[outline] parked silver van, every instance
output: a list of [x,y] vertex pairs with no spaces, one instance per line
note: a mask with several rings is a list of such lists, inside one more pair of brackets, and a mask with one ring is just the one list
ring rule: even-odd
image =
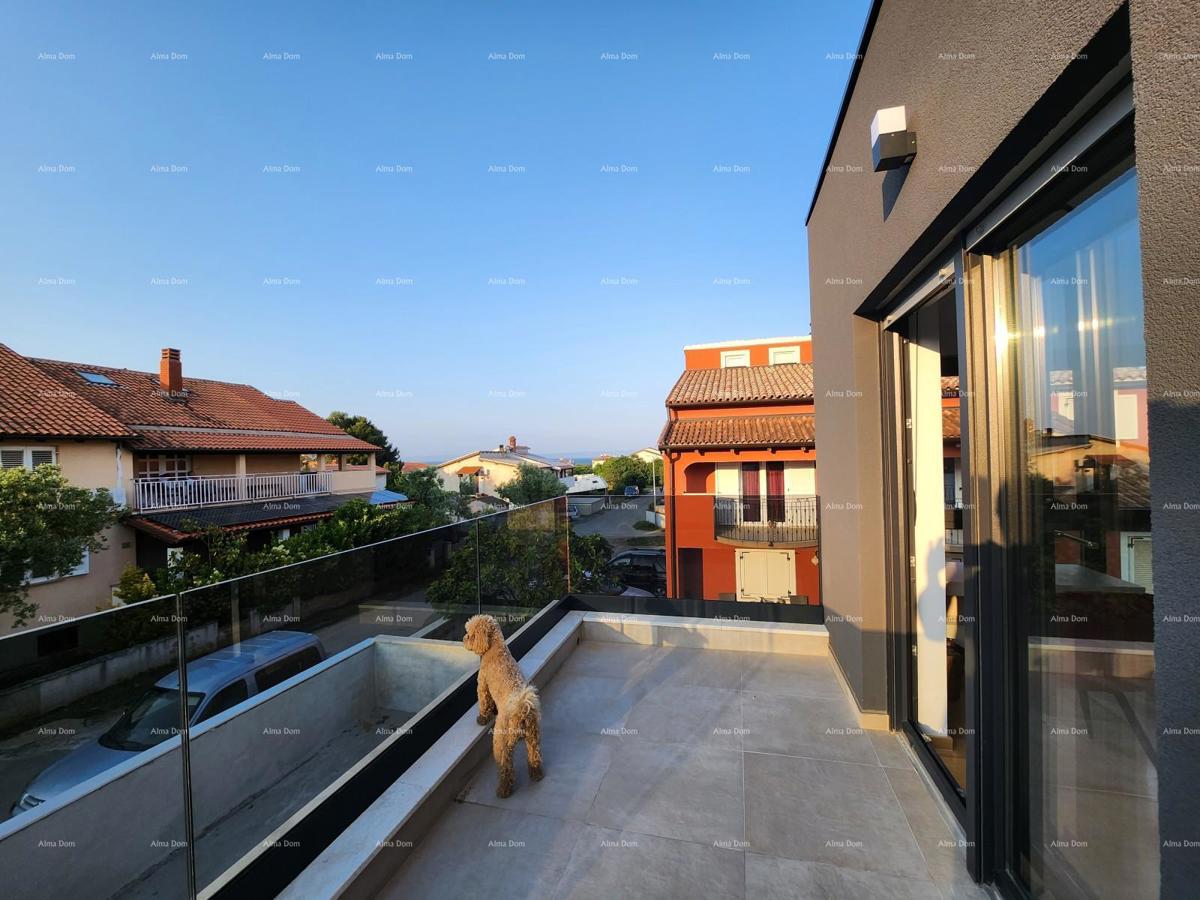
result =
[[[237,643],[187,664],[187,707],[191,727],[233,707],[299,673],[324,659],[324,648],[314,634],[277,630]],[[81,746],[47,767],[29,784],[11,811],[13,817],[151,748],[179,732],[180,704],[178,671],[172,671],[132,704],[115,724],[95,740]]]

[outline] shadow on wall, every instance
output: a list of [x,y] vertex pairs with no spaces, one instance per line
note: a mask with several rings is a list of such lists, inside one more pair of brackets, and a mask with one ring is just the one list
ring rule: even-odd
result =
[[911,168],[910,163],[887,171],[881,184],[882,211],[884,220],[888,219],[899,196]]

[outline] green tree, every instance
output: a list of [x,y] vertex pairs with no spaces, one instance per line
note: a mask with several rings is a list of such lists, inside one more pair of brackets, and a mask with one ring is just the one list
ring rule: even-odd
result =
[[[382,465],[399,461],[398,452],[379,427],[362,415],[351,415],[341,411],[332,411],[326,420],[355,437],[381,448],[376,455],[377,464]],[[350,464],[361,465],[366,463],[368,457],[364,454],[349,454]]]
[[388,471],[386,482],[386,490],[395,491],[399,490],[398,486],[398,481],[404,474],[403,468],[405,464],[398,460],[393,462],[381,463]]
[[397,491],[407,496],[409,500],[428,509],[438,524],[448,524],[459,512],[459,491],[449,492],[443,488],[435,469],[431,467],[405,473],[399,463],[388,464],[389,474],[387,484],[389,490]]
[[155,585],[149,574],[136,566],[131,564],[126,566],[122,573],[115,594],[127,604],[131,604],[154,598],[158,593]]
[[159,594],[177,593],[258,572],[295,561],[288,553],[279,551],[279,543],[254,552],[247,550],[247,533],[227,531],[216,526],[200,529],[195,520],[184,520],[182,527],[198,535],[196,541],[201,550],[186,550],[171,560],[169,566],[156,572],[153,579]]
[[609,541],[599,534],[583,535],[571,531],[570,538],[571,586],[573,591],[586,592],[597,590],[602,582],[607,578],[613,549]]
[[461,480],[458,487],[458,494],[455,500],[454,510],[459,518],[465,518],[473,514],[470,505],[476,494],[475,486],[467,480]]
[[564,596],[566,591],[565,560],[565,535],[555,519],[555,511],[546,506],[511,510],[504,516],[479,520],[473,524],[467,538],[452,552],[447,566],[440,577],[428,587],[426,594],[433,607],[444,615],[470,615],[481,608],[540,608]]
[[574,466],[572,470],[572,474],[577,475],[593,474],[593,466],[590,464],[580,464]]
[[174,593],[232,578],[258,573],[423,530],[442,524],[427,507],[415,504],[386,509],[371,506],[362,500],[355,499],[338,508],[334,515],[284,540],[255,551],[247,550],[247,535],[243,532],[229,532],[214,526],[198,532],[201,551],[184,551],[167,569],[159,570],[154,579],[158,594]]
[[519,506],[525,505],[563,495],[567,490],[551,470],[527,464],[520,464],[517,477],[499,488],[497,492],[501,497]]
[[[622,493],[627,486],[635,486],[642,492],[652,487],[651,465],[635,456],[618,456],[608,460],[596,467],[596,473],[605,479],[611,493]],[[661,480],[661,463],[657,471]]]
[[106,546],[99,533],[119,520],[122,511],[106,489],[94,491],[70,485],[57,466],[43,465],[34,469],[14,468],[0,470],[0,612],[14,616],[14,628],[25,624],[37,613],[37,605],[27,600],[30,575],[63,577],[80,565],[86,552],[98,552]]

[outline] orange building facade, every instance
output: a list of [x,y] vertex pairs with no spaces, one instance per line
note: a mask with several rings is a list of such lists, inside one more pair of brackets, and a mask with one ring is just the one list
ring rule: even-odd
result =
[[684,347],[685,369],[666,400],[668,419],[658,442],[664,457],[664,509],[668,596],[689,599],[763,601],[819,605],[820,581],[817,552],[820,512],[817,487],[811,341],[807,336],[726,342]]

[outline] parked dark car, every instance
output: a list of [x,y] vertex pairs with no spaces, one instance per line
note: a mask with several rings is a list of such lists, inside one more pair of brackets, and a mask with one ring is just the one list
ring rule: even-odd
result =
[[661,548],[648,548],[627,550],[615,555],[610,562],[609,572],[611,576],[627,586],[649,591],[657,596],[664,596],[666,592],[666,551]]
[[639,597],[652,597],[656,595],[642,588],[626,585],[616,580],[605,578],[597,581],[590,589],[596,593],[612,596]]
[[634,497],[639,496],[640,490],[638,486],[634,485],[627,485],[624,489],[624,496],[629,497]]

